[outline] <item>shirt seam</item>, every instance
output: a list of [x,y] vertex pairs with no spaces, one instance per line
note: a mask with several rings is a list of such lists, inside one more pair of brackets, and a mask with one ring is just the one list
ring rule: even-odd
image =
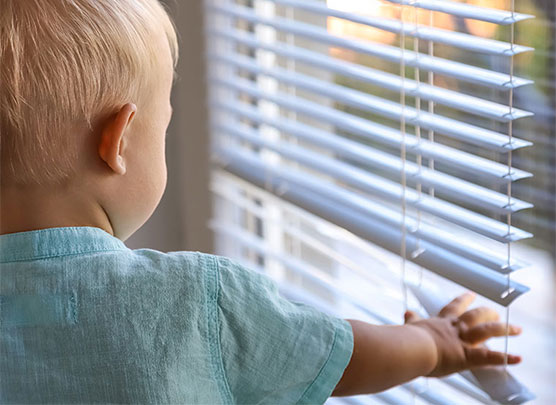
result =
[[46,228],[27,231],[16,232],[12,233],[4,234],[0,235],[0,236],[4,236],[22,234],[27,233],[31,234],[31,233],[35,234],[36,233],[44,233],[55,232],[59,230],[80,230],[86,228],[86,229],[90,229],[99,230],[110,235],[109,233],[98,227],[92,226],[70,226],[66,227],[64,226],[60,227],[58,226],[56,227]]
[[313,380],[309,386],[305,389],[303,393],[298,399],[295,404],[297,404],[301,403],[307,393],[319,379],[322,374],[326,368],[330,360],[332,355],[335,351],[336,346],[337,344],[338,328],[336,327],[334,335],[333,342],[331,349],[328,354],[327,358],[316,377]]
[[80,250],[69,253],[56,253],[38,256],[25,256],[18,258],[6,260],[0,260],[0,263],[11,263],[29,261],[41,260],[59,258],[59,257],[74,256],[86,253],[108,252],[113,251],[125,251],[125,249],[119,248],[110,248],[108,249],[94,249]]
[[[209,288],[208,295],[210,302],[210,307],[208,308],[209,324],[212,323],[215,331],[209,330],[209,344],[211,349],[214,371],[219,382],[218,386],[221,394],[226,403],[233,404],[233,396],[229,384],[228,379],[223,360],[220,334],[218,308],[218,301],[220,293],[220,286],[219,277],[220,269],[218,261],[208,254],[204,257],[212,262],[213,266],[209,266],[213,271],[213,275],[214,288]],[[211,293],[215,293],[213,297]]]

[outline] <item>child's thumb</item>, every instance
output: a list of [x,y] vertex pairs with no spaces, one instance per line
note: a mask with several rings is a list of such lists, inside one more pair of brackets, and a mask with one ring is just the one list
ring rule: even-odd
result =
[[415,312],[410,310],[408,310],[404,313],[404,317],[405,323],[413,322],[418,320],[421,319],[419,315]]

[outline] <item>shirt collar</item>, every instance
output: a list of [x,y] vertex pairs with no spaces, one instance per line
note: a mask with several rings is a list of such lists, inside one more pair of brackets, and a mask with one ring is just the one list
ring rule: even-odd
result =
[[60,227],[0,235],[0,263],[5,262],[23,261],[103,251],[129,250],[122,241],[99,228],[93,227]]

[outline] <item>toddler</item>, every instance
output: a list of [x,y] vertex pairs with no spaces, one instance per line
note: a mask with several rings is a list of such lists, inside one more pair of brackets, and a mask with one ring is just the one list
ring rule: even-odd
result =
[[[265,404],[324,403],[328,397],[378,392],[420,376],[440,376],[474,367],[503,364],[504,354],[487,350],[481,342],[507,332],[494,310],[483,308],[468,310],[474,294],[458,296],[434,318],[422,319],[408,311],[404,326],[377,326],[355,320],[338,319],[280,297],[272,280],[223,257],[195,252],[163,253],[149,249],[131,250],[122,243],[146,221],[157,206],[166,185],[165,133],[172,114],[170,95],[178,49],[176,35],[170,19],[157,0],[0,0],[0,137],[1,141],[0,294],[0,403],[68,403]],[[508,364],[519,363],[519,356],[508,355]],[[509,334],[518,335],[520,328],[510,325]]]

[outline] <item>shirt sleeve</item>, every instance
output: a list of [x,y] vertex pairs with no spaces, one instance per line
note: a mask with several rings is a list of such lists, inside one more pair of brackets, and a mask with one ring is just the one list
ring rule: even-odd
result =
[[349,362],[353,351],[353,333],[350,325],[347,321],[327,315],[307,305],[291,302],[281,296],[275,283],[267,276],[246,268],[226,258],[218,257],[218,317],[221,352],[226,380],[235,404],[323,404],[332,393]]

